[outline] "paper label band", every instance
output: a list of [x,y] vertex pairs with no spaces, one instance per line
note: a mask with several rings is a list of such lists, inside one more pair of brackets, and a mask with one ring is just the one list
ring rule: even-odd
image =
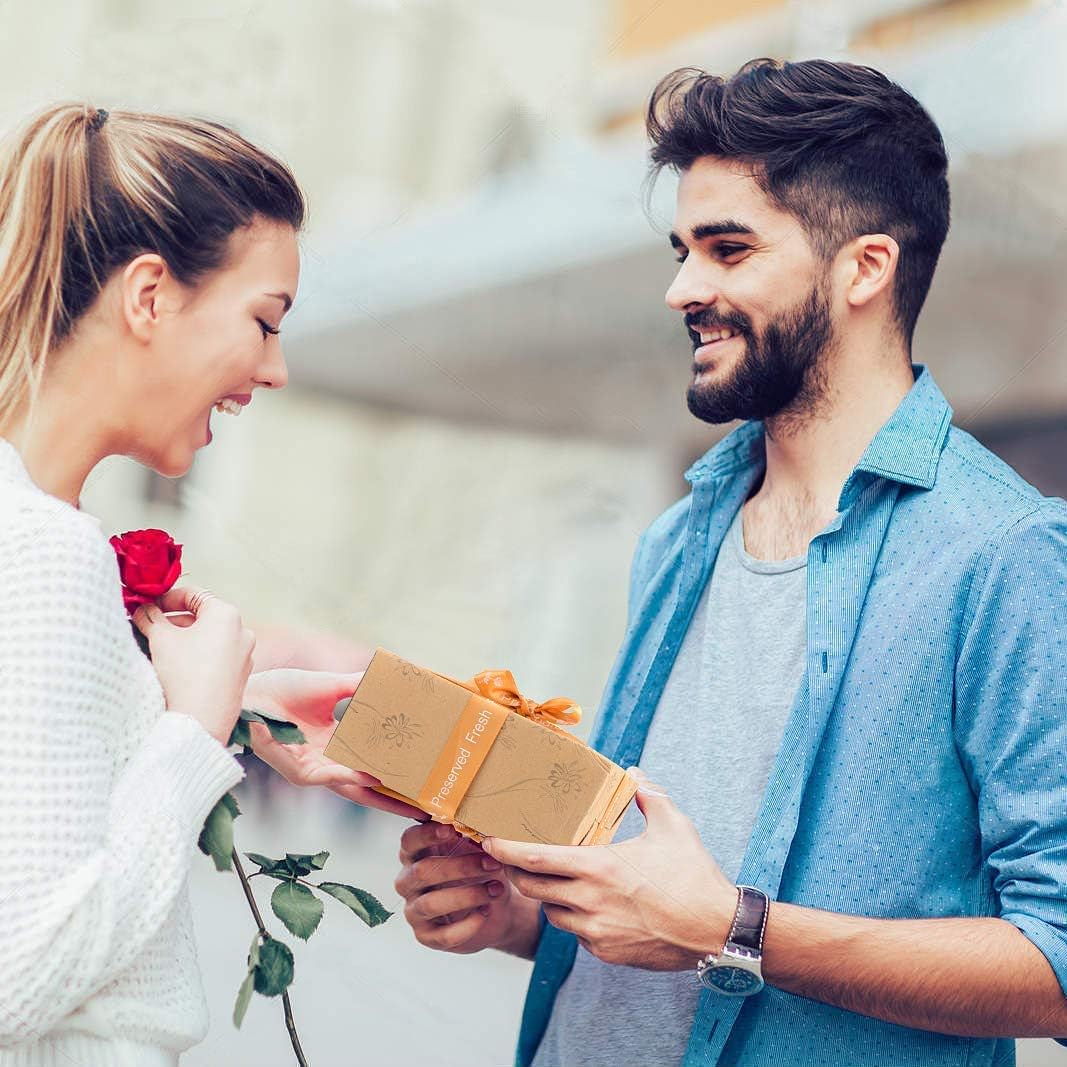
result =
[[505,708],[479,696],[472,695],[448,738],[417,797],[418,806],[429,813],[451,821],[510,712]]

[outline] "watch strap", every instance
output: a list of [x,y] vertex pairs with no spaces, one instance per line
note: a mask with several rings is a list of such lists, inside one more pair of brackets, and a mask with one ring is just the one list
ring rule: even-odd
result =
[[738,902],[733,921],[727,941],[727,946],[734,944],[758,955],[762,953],[762,949],[768,910],[768,896],[760,890],[747,886],[738,886]]

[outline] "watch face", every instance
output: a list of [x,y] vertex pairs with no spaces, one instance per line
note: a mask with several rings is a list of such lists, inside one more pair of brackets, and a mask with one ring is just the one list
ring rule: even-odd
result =
[[733,996],[746,996],[759,991],[763,986],[763,981],[756,975],[746,969],[729,966],[716,966],[707,969],[702,976],[706,984],[721,993]]

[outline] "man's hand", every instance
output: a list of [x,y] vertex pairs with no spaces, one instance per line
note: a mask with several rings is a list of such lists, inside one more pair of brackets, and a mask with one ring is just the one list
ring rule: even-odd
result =
[[502,872],[502,865],[485,853],[479,846],[446,825],[431,822],[407,829],[402,836],[400,854],[402,868],[394,886],[406,902],[404,915],[421,945],[464,955],[492,947],[532,960],[535,953],[539,927],[538,905],[513,893]]
[[371,787],[381,783],[372,775],[350,769],[327,758],[323,752],[337,725],[332,712],[338,701],[354,694],[363,673],[339,673],[293,669],[275,669],[251,674],[245,689],[242,706],[293,722],[300,727],[308,742],[302,745],[287,745],[273,740],[265,726],[251,722],[252,747],[257,756],[295,786],[324,786],[346,799],[365,806],[424,821],[429,817],[417,808],[376,792]]
[[638,771],[629,772],[644,782],[636,800],[647,822],[642,835],[614,846],[551,846],[487,838],[484,849],[506,865],[509,879],[524,897],[542,902],[547,920],[562,930],[573,932],[588,951],[605,962],[661,971],[690,970],[703,955],[723,948],[736,906],[737,892],[704,847],[692,822]]

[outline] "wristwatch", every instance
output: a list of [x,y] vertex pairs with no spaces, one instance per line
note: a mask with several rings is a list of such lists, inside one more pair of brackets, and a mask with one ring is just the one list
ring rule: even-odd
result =
[[762,948],[768,909],[768,896],[760,890],[747,886],[738,886],[738,902],[731,928],[722,952],[718,954],[711,953],[699,960],[696,969],[699,980],[706,987],[727,996],[748,996],[758,992],[765,986],[761,971]]

